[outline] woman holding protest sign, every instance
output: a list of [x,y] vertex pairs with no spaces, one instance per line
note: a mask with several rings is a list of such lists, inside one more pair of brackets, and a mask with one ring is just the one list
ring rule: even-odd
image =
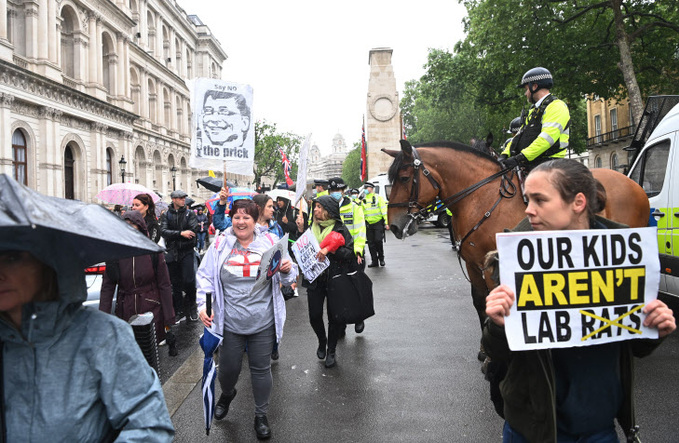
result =
[[[295,281],[298,268],[288,259],[281,259],[280,270],[262,287],[256,287],[259,266],[263,255],[276,243],[277,238],[255,228],[260,213],[257,204],[248,198],[234,201],[229,214],[233,224],[210,245],[197,273],[197,294],[200,318],[204,325],[224,338],[220,349],[218,378],[223,391],[216,405],[214,416],[219,421],[227,415],[230,403],[236,395],[235,386],[238,380],[246,344],[251,375],[253,395],[255,402],[255,430],[258,438],[265,439],[272,435],[266,416],[272,389],[272,380],[270,356],[274,342],[281,339],[286,315],[284,299],[280,289],[281,284],[288,285]],[[205,309],[206,295],[212,293],[213,314],[208,316]]]
[[[323,306],[328,294],[328,287],[331,282],[331,276],[358,269],[357,261],[353,251],[353,239],[345,225],[341,222],[339,206],[336,200],[328,195],[324,195],[313,200],[313,221],[310,228],[321,248],[316,257],[319,261],[323,261],[327,256],[331,266],[308,285],[307,290],[310,323],[318,339],[317,357],[325,360],[325,367],[330,368],[336,366],[336,345],[344,325],[337,324],[333,321],[330,310],[328,308],[328,334],[326,334],[323,317]],[[305,230],[306,226],[301,215],[296,220],[298,229],[301,233]]]
[[[493,362],[507,365],[507,372],[500,387],[502,395],[505,422],[503,437],[505,442],[539,441],[544,442],[618,442],[614,421],[616,417],[627,437],[633,439],[639,429],[635,424],[632,394],[633,356],[642,357],[651,353],[661,340],[632,340],[580,347],[513,352],[509,349],[505,329],[505,319],[515,301],[515,294],[507,285],[500,285],[491,291],[486,300],[486,313],[488,317],[484,328],[483,345]],[[575,160],[554,160],[537,166],[528,176],[525,183],[525,194],[528,199],[527,216],[513,231],[533,231],[597,229],[618,229],[624,226],[595,215],[605,204],[605,192],[585,166]],[[650,301],[643,309],[645,327],[657,328],[660,339],[676,329],[673,313],[661,300]]]

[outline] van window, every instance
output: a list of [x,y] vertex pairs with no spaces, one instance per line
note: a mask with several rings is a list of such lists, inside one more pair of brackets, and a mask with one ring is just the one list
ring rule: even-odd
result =
[[385,194],[386,198],[388,199],[390,195],[392,187],[391,183],[390,185],[386,185],[385,188],[386,193]]
[[664,140],[646,149],[642,156],[636,164],[634,170],[630,173],[629,177],[642,186],[648,196],[651,197],[658,195],[662,190],[666,174],[670,149],[670,140]]
[[375,196],[380,195],[380,187],[379,185],[375,185],[374,190]]

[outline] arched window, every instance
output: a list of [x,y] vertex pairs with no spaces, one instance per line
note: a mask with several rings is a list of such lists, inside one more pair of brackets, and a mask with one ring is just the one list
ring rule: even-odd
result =
[[116,82],[116,77],[115,70],[117,63],[117,55],[114,48],[114,43],[111,37],[108,33],[104,33],[102,37],[102,64],[103,72],[102,70],[103,86],[106,88],[109,95],[114,95],[118,93],[115,88]]
[[601,168],[602,166],[602,158],[597,156],[595,160],[595,168]]
[[616,170],[618,170],[620,165],[619,164],[619,159],[617,153],[613,153],[611,156],[611,169]]
[[107,173],[106,183],[107,187],[113,183],[112,156],[112,151],[109,147],[109,149],[106,149],[106,175]]
[[64,156],[64,198],[69,199],[75,199],[75,185],[74,181],[75,177],[75,161],[72,149],[68,144],[65,149]]
[[12,136],[12,142],[13,158],[12,162],[13,176],[16,181],[25,185],[28,185],[27,180],[27,147],[26,140],[22,131],[17,129]]
[[78,23],[78,19],[76,14],[71,7],[66,6],[62,10],[61,16],[62,20],[60,45],[61,47],[61,65],[64,75],[74,79],[78,77],[77,72],[77,57],[78,53],[75,41],[76,27]]

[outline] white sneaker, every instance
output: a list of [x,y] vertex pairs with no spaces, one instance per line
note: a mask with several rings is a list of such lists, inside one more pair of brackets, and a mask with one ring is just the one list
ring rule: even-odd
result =
[[293,296],[295,297],[299,297],[298,289],[296,288],[295,287]]
[[165,339],[161,341],[158,345],[160,348],[160,346],[164,346],[167,345],[166,341]]

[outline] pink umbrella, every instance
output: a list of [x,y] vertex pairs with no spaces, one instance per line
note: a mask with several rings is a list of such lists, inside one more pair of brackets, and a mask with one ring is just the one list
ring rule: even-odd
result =
[[117,183],[108,186],[100,191],[96,196],[96,198],[108,204],[127,205],[131,205],[133,198],[139,194],[146,193],[150,195],[155,204],[157,202],[161,199],[156,193],[141,185],[132,183]]

